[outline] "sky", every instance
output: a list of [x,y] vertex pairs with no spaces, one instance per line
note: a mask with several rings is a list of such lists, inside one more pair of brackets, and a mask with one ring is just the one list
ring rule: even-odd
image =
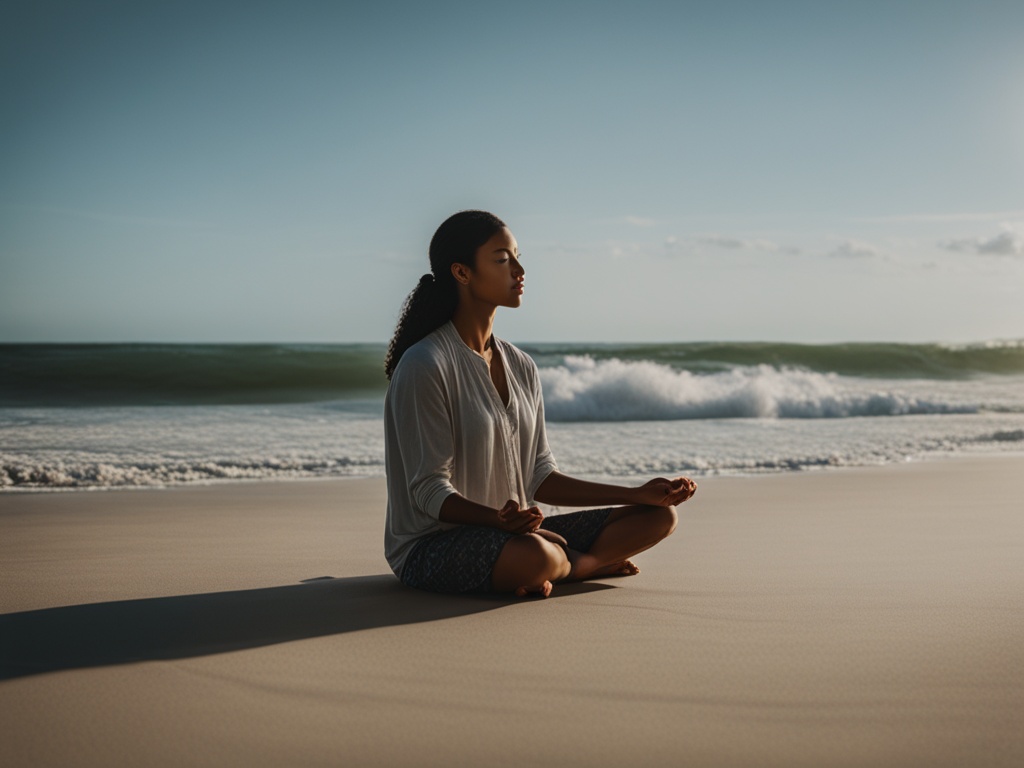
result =
[[427,268],[427,246],[436,226],[457,209],[484,208],[506,220],[519,244],[527,280],[522,308],[498,311],[496,333],[511,341],[975,341],[1024,337],[1024,2],[919,2],[557,2],[132,2],[0,0],[0,342],[384,342],[391,336],[402,300]]

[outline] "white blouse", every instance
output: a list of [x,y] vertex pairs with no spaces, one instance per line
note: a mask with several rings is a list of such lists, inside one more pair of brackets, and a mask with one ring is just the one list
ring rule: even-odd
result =
[[385,459],[388,495],[384,553],[394,573],[399,574],[415,541],[426,534],[455,527],[438,520],[443,501],[453,492],[491,508],[501,508],[509,498],[517,500],[522,507],[531,505],[538,487],[557,467],[547,443],[541,387],[535,362],[515,346],[494,337],[495,350],[501,355],[510,396],[506,407],[491,380],[487,360],[467,346],[450,321],[408,349],[393,372],[385,402]]

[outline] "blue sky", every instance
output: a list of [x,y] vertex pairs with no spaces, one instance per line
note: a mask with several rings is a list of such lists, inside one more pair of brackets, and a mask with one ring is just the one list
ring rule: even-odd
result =
[[1020,2],[397,3],[55,2],[3,2],[0,24],[0,341],[386,341],[404,296],[425,269],[428,238],[446,215],[468,206],[490,209],[510,223],[528,271],[523,308],[498,313],[498,334],[515,341],[855,340],[960,341],[1024,337],[1024,8]]

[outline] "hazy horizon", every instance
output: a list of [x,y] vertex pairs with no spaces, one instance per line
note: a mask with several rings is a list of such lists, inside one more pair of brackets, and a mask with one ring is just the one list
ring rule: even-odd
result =
[[[1024,337],[1014,337],[968,340],[929,339],[918,341],[894,341],[875,339],[843,339],[825,342],[760,339],[625,340],[620,341],[555,339],[545,340],[508,338],[496,330],[497,335],[505,341],[527,348],[561,347],[637,347],[652,346],[659,347],[711,345],[780,347],[784,346],[805,347],[873,346],[912,347],[933,346],[952,349],[969,348],[1015,348],[1024,346]],[[306,347],[387,347],[389,339],[340,341],[250,340],[243,341],[221,340],[197,341],[165,340],[24,341],[0,341],[0,347],[18,346],[59,347],[117,346],[122,347],[140,346],[227,347],[253,346]]]

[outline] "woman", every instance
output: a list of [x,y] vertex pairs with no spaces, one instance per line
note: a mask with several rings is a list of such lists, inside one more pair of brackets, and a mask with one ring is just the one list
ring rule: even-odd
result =
[[[535,363],[519,349],[493,336],[492,325],[498,306],[517,308],[523,299],[524,274],[516,240],[501,220],[484,211],[463,211],[448,218],[433,235],[429,252],[431,269],[406,300],[384,364],[390,382],[385,405],[385,436],[388,495],[385,554],[396,575],[409,586],[441,592],[493,592],[548,596],[554,583],[639,572],[629,558],[659,542],[674,530],[677,518],[674,506],[692,497],[697,485],[687,478],[655,479],[635,488],[586,482],[559,473],[547,444],[540,381]],[[534,501],[557,505],[603,507],[546,518]]]

